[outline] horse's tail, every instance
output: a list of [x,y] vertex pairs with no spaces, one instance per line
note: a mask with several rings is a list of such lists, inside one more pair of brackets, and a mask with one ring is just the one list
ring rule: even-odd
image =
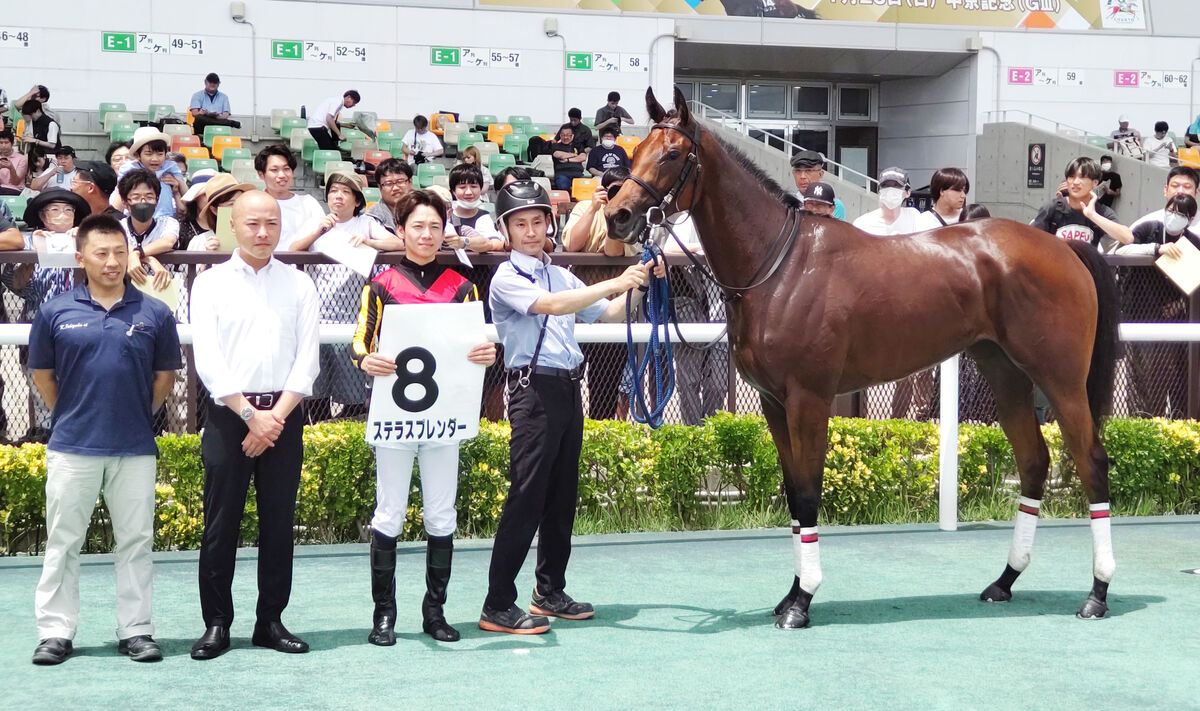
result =
[[1091,274],[1096,288],[1098,308],[1095,338],[1086,387],[1091,411],[1096,427],[1100,427],[1102,420],[1108,416],[1111,410],[1114,388],[1114,377],[1118,351],[1120,315],[1120,299],[1113,271],[1096,249],[1086,242],[1072,240],[1067,242]]

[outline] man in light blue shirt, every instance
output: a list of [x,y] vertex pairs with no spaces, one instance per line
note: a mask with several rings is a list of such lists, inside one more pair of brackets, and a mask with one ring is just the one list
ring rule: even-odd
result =
[[[489,574],[489,589],[478,626],[487,631],[521,634],[539,634],[550,630],[548,615],[577,621],[594,616],[592,605],[575,601],[565,593],[565,572],[571,549],[570,539],[577,504],[579,465],[583,428],[580,386],[583,356],[574,335],[575,321],[619,321],[625,316],[625,298],[606,298],[630,293],[636,305],[650,266],[635,264],[618,277],[589,286],[562,267],[551,265],[543,252],[544,241],[553,230],[551,203],[545,189],[530,181],[518,181],[501,188],[495,203],[499,226],[512,245],[511,259],[498,267],[488,290],[493,319],[504,347],[512,433],[510,441],[510,488],[495,538]],[[528,614],[516,605],[517,589],[515,582],[536,532],[539,536],[535,586]],[[660,276],[665,273],[661,265],[655,270]]]
[[189,104],[189,110],[194,117],[193,128],[197,135],[203,135],[204,128],[209,125],[223,125],[235,128],[241,128],[240,122],[229,119],[231,111],[228,96],[218,90],[220,83],[220,78],[216,73],[210,72],[205,78],[205,88],[193,94]]

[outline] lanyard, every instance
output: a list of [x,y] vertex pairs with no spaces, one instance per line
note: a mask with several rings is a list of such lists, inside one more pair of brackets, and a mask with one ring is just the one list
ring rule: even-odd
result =
[[[529,364],[525,370],[518,379],[518,385],[523,388],[529,386],[529,379],[533,369],[536,365],[546,333],[549,314],[544,314],[540,328],[539,335]],[[510,262],[515,272],[521,276],[529,280],[532,284],[537,285],[537,281],[532,273],[528,273],[517,267],[515,263]],[[547,267],[547,291],[552,293],[552,275]]]

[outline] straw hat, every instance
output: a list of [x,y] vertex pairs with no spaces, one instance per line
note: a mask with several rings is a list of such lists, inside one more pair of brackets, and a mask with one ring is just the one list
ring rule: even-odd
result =
[[238,194],[257,189],[252,183],[238,183],[231,174],[222,173],[203,183],[207,203],[203,211],[198,215],[197,220],[200,225],[210,230],[215,230],[214,220],[216,215],[217,204],[222,198],[231,194]]
[[357,174],[352,171],[343,169],[332,171],[326,179],[326,196],[328,197],[330,183],[328,178],[336,175],[347,179],[351,185],[349,186],[355,194],[358,201],[364,203],[366,202],[362,182],[364,177]]
[[180,199],[184,202],[190,202],[196,199],[205,188],[207,182],[218,175],[218,171],[206,168],[197,171],[192,175],[190,187]]
[[162,141],[170,146],[171,137],[153,126],[145,126],[137,129],[134,134],[130,151],[131,155],[136,158],[138,151],[148,143],[154,141]]

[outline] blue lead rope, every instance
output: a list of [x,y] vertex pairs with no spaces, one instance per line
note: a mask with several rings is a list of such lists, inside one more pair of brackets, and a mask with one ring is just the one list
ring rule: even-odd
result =
[[[663,413],[674,391],[675,383],[672,348],[669,329],[671,292],[668,278],[658,278],[652,271],[649,277],[649,287],[644,299],[644,309],[652,330],[646,348],[639,362],[636,345],[633,340],[631,299],[626,300],[627,344],[627,364],[634,380],[629,395],[631,413],[636,422],[650,425],[653,430],[663,425]],[[639,262],[652,263],[656,258],[662,259],[662,251],[648,239]],[[653,391],[649,394],[653,406],[648,406],[644,384],[648,370],[653,367]],[[659,335],[660,327],[664,337],[660,342]]]

